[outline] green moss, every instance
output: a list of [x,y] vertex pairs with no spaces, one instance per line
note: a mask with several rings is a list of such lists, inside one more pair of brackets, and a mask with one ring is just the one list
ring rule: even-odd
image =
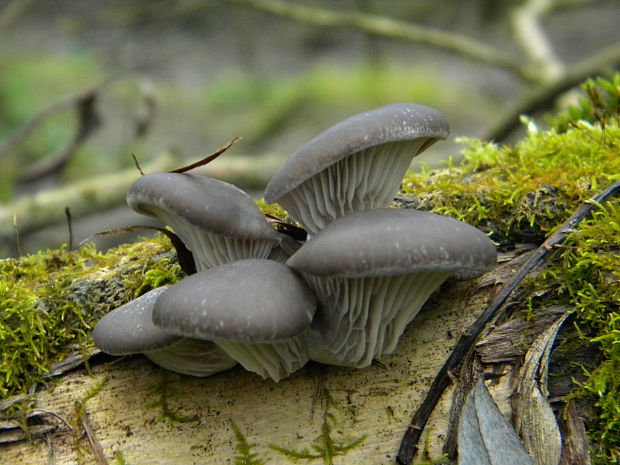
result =
[[[534,316],[538,310],[554,305],[559,305],[571,308],[574,314],[573,333],[563,337],[561,345],[553,350],[564,361],[552,375],[561,376],[570,375],[575,382],[574,391],[571,397],[582,405],[592,406],[582,412],[587,414],[587,428],[592,445],[593,463],[602,465],[615,464],[620,446],[620,199],[612,199],[599,207],[590,218],[584,220],[559,248],[547,267],[540,275],[524,284],[521,295],[527,296],[512,304],[525,309]],[[592,351],[598,354],[588,367],[571,361],[571,355]]]
[[315,438],[310,447],[297,450],[285,448],[273,444],[269,447],[278,452],[295,461],[302,460],[309,462],[320,460],[327,465],[332,465],[335,457],[345,455],[350,451],[363,443],[366,437],[362,436],[349,442],[338,440],[333,436],[333,429],[337,424],[336,412],[342,409],[332,396],[328,389],[324,388],[321,393],[321,401],[323,405],[323,419],[321,429],[321,433]]
[[278,219],[284,220],[288,218],[288,214],[282,207],[277,204],[268,204],[262,199],[258,199],[256,203],[260,211],[265,215],[269,215]]
[[581,397],[589,397],[594,403],[596,410],[588,429],[594,445],[595,464],[614,464],[620,447],[620,200],[613,200],[606,203],[588,220],[583,223],[566,241],[558,260],[544,275],[547,285],[559,279],[556,295],[570,303],[575,308],[576,320],[582,340],[597,345],[602,362],[586,372],[587,379],[582,386]]
[[186,423],[200,420],[197,416],[188,417],[180,413],[179,409],[174,408],[170,406],[170,399],[178,396],[178,392],[173,388],[172,383],[181,379],[178,374],[166,371],[161,371],[161,382],[149,390],[148,394],[156,397],[156,400],[147,404],[146,408],[155,408],[160,410],[159,414],[155,419],[156,422],[166,422],[170,428],[176,423]]
[[599,124],[612,119],[616,119],[620,117],[620,74],[616,74],[612,79],[608,80],[602,78],[590,79],[581,86],[585,94],[580,98],[577,104],[558,114],[548,117],[548,121],[552,128],[558,132],[564,132],[574,126],[576,121],[588,122],[593,124],[597,123]]
[[246,438],[233,420],[229,418],[229,422],[233,431],[236,441],[235,450],[237,451],[238,455],[234,457],[234,461],[235,465],[262,465],[265,463],[255,451],[257,445],[249,443]]
[[85,463],[84,453],[89,454],[89,450],[82,445],[84,437],[83,432],[85,428],[84,425],[85,416],[87,415],[86,409],[86,405],[88,401],[100,393],[108,381],[108,377],[103,379],[89,388],[81,399],[75,401],[74,406],[74,415],[72,423],[73,444],[76,451],[76,457],[79,464]]
[[57,362],[79,347],[91,346],[90,331],[102,315],[155,287],[176,282],[181,273],[167,239],[161,236],[151,240],[120,246],[103,255],[90,244],[74,252],[64,248],[42,252],[17,259],[0,260],[0,400],[8,396],[26,392],[33,383],[44,383],[43,377],[52,363]]
[[492,239],[504,245],[520,242],[540,242],[555,229],[582,203],[601,189],[620,179],[620,130],[617,126],[600,127],[578,122],[577,126],[561,134],[553,131],[530,132],[527,138],[512,147],[502,147],[477,140],[465,140],[464,160],[461,164],[437,171],[408,174],[403,182],[402,193],[413,197],[414,206],[441,214],[449,215],[476,226],[489,233]]
[[[527,137],[513,146],[501,146],[477,140],[465,140],[464,160],[458,166],[449,161],[446,169],[407,174],[401,192],[408,196],[398,201],[407,205],[453,216],[485,230],[496,241],[505,246],[520,242],[540,243],[572,214],[581,204],[620,179],[620,74],[611,81],[593,80],[584,85],[585,96],[577,105],[550,119],[551,129],[542,132],[531,120]],[[521,308],[528,318],[535,318],[537,311],[552,305],[563,305],[574,309],[576,334],[564,339],[564,346],[555,350],[574,352],[577,342],[581,350],[592,345],[598,350],[598,362],[584,368],[573,396],[594,409],[589,413],[587,428],[592,442],[594,464],[616,464],[620,449],[620,201],[612,198],[577,228],[561,246],[542,275],[522,282],[521,300],[512,303],[517,308]]]

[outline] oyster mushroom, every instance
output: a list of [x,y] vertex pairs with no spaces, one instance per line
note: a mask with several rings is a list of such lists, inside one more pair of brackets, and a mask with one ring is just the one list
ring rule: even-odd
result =
[[268,203],[278,202],[313,235],[335,219],[354,211],[381,208],[389,206],[412,159],[439,139],[445,139],[449,133],[449,126],[444,116],[438,111],[427,106],[410,103],[388,105],[350,117],[326,130],[301,147],[271,180],[266,189],[264,197]]
[[319,308],[313,321],[309,335],[309,357],[323,363],[362,368],[369,365],[373,359],[393,352],[406,326],[411,322],[430,295],[451,275],[458,272],[470,279],[494,268],[496,261],[496,249],[486,235],[472,226],[451,218],[417,210],[380,209],[359,212],[340,218],[328,225],[300,248],[285,264],[299,272],[315,293],[319,301]]
[[153,313],[153,323],[167,332],[187,337],[213,341],[230,356],[246,368],[264,377],[270,377],[276,382],[301,368],[308,360],[305,337],[316,308],[316,298],[297,274],[281,263],[271,260],[248,259],[221,266],[189,276],[162,293],[157,300]]
[[152,319],[152,313],[155,302],[169,286],[164,286],[152,290],[138,298],[126,304],[119,307],[102,317],[95,327],[93,337],[95,343],[102,351],[111,355],[127,355],[141,353],[162,367],[171,371],[194,376],[208,376],[231,368],[237,363],[212,342],[181,337],[170,334],[154,325]]
[[198,272],[215,266],[247,258],[268,258],[281,241],[281,236],[267,222],[252,200],[245,192],[230,184],[208,177],[182,173],[153,173],[142,176],[131,185],[127,194],[127,204],[139,213],[157,217],[174,230],[192,253]]

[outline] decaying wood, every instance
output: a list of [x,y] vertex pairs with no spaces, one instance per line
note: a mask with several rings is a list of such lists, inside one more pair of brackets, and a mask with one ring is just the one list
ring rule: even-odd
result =
[[[382,364],[361,370],[312,364],[277,384],[238,368],[207,378],[180,376],[169,381],[168,407],[192,421],[185,422],[156,421],[162,407],[148,407],[161,399],[158,389],[162,383],[162,370],[143,357],[128,358],[115,363],[94,364],[89,371],[79,369],[63,374],[52,389],[42,391],[36,395],[36,408],[52,412],[72,424],[75,414],[74,402],[81,399],[104,378],[109,380],[99,392],[85,403],[94,431],[110,464],[115,451],[121,452],[127,464],[229,464],[237,454],[235,438],[228,419],[233,420],[266,463],[294,463],[291,459],[269,448],[269,444],[296,450],[309,448],[320,434],[323,423],[323,408],[315,401],[316,386],[324,386],[339,406],[328,413],[335,415],[336,424],[332,429],[333,440],[344,445],[365,436],[361,445],[334,459],[334,463],[393,464],[400,439],[410,420],[410,414],[418,405],[432,378],[442,364],[457,336],[487,304],[493,287],[481,285],[487,278],[465,283],[447,282],[429,302],[404,336],[395,354],[381,360]],[[47,464],[48,448],[23,441],[0,446],[0,455],[5,463]],[[53,445],[55,465],[77,464],[73,434],[65,424],[55,421],[57,428],[49,437]],[[449,397],[434,412],[424,437],[429,436],[429,456],[438,457],[446,425]],[[92,457],[86,456],[86,463],[96,463]]]
[[587,435],[583,420],[577,413],[574,401],[569,401],[564,412],[559,417],[559,424],[563,441],[563,450],[560,465],[585,464],[591,463],[591,459]]
[[557,465],[561,457],[562,442],[558,425],[552,409],[548,401],[547,379],[549,358],[554,341],[560,327],[569,315],[565,314],[558,318],[537,338],[533,342],[525,357],[525,361],[518,376],[514,394],[511,399],[513,415],[513,423],[528,452],[534,459],[535,465]]
[[106,458],[103,448],[97,438],[92,424],[89,416],[88,412],[84,411],[81,415],[81,425],[83,429],[89,444],[94,457],[95,461],[97,465],[108,465],[108,461]]
[[476,344],[476,352],[483,364],[491,364],[514,363],[523,357],[535,339],[553,323],[559,316],[567,312],[571,309],[564,306],[552,306],[540,312],[535,320],[529,320],[524,317],[513,318],[494,328]]
[[620,191],[620,180],[584,203],[538,247],[518,270],[512,280],[502,286],[490,305],[484,310],[472,325],[461,335],[449,357],[439,371],[419,408],[415,411],[413,418],[403,437],[397,458],[399,464],[410,464],[418,452],[418,443],[422,437],[422,433],[432,412],[454,377],[453,372],[464,359],[489,322],[506,312],[504,304],[521,282],[528,275],[561,244],[581,221],[603,202]]

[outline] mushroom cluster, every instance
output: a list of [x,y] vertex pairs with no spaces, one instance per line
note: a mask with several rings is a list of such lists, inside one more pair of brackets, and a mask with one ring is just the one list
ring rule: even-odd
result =
[[113,355],[142,353],[164,368],[196,376],[207,376],[240,364],[246,369],[277,381],[300,369],[307,361],[361,368],[372,364],[372,360],[394,352],[402,334],[431,294],[450,276],[469,280],[493,269],[496,262],[496,250],[489,238],[478,229],[452,218],[410,209],[388,208],[413,157],[450,132],[443,114],[427,106],[407,103],[389,105],[351,117],[331,127],[300,148],[267,185],[264,198],[269,203],[278,202],[310,235],[302,242],[273,229],[248,195],[230,184],[206,177],[183,173],[155,173],[142,176],[128,189],[127,202],[136,212],[156,217],[173,229],[193,256],[197,271],[171,286],[160,287],[110,312],[96,325],[93,336],[97,347]]

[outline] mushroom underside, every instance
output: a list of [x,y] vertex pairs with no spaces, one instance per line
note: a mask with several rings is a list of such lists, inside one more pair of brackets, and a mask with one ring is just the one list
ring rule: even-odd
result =
[[343,277],[319,277],[304,273],[304,278],[320,299],[319,309],[310,329],[308,349],[310,359],[327,364],[362,368],[370,365],[373,359],[393,353],[406,326],[412,321],[428,298],[452,273],[444,272],[419,272],[405,275],[349,278]]
[[276,382],[283,378],[287,377],[304,366],[309,359],[307,353],[306,332],[305,332],[286,341],[274,343],[238,343],[219,340],[214,342],[232,358],[237,361],[247,370],[258,374],[264,378],[270,378]]
[[166,224],[172,227],[177,234],[192,253],[196,264],[197,271],[204,271],[214,267],[250,258],[268,258],[277,243],[275,239],[252,238],[239,238],[229,237],[207,232],[162,208],[150,207],[150,211]]
[[166,369],[177,373],[199,377],[205,377],[230,369],[238,363],[228,356],[224,351],[211,341],[206,341],[190,338],[182,338],[177,342],[170,346],[160,350],[145,352],[144,355],[158,365]]
[[353,154],[328,167],[310,178],[278,199],[278,203],[284,208],[313,235],[335,219],[354,211],[381,208],[389,206],[413,157],[428,144],[429,140],[425,138],[411,141],[400,141],[371,147]]

